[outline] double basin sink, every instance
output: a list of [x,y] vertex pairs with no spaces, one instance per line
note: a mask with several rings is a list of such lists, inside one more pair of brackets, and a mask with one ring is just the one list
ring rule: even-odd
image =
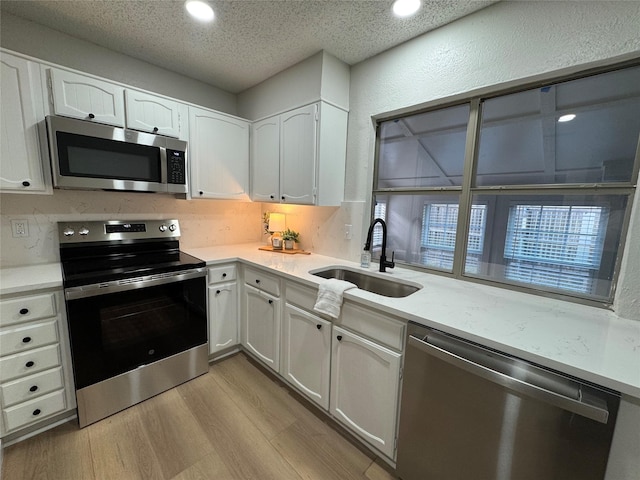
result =
[[409,296],[422,288],[420,285],[404,281],[400,281],[395,279],[383,278],[380,276],[347,267],[342,267],[336,266],[317,270],[313,270],[308,273],[322,278],[343,280],[354,284],[360,289],[364,290],[387,297],[400,298]]

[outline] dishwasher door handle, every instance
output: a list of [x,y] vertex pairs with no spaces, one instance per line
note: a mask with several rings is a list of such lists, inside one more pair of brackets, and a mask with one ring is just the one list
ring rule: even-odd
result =
[[408,345],[416,348],[426,353],[475,375],[512,390],[571,412],[604,424],[608,422],[609,413],[607,409],[594,406],[510,376],[487,367],[460,356],[410,335],[408,339]]

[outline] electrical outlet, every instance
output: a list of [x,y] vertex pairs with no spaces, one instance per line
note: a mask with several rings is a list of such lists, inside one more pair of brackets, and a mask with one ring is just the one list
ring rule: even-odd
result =
[[25,237],[29,237],[29,231],[28,220],[11,220],[12,230],[12,235],[14,238]]
[[347,240],[351,240],[352,238],[352,225],[350,224],[345,224],[344,227],[344,238]]

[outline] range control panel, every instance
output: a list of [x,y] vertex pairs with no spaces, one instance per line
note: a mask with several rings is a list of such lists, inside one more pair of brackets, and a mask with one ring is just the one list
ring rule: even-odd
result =
[[71,222],[59,222],[58,227],[60,244],[88,242],[105,242],[123,240],[132,240],[162,238],[176,239],[180,237],[179,221],[175,219],[161,220],[127,221],[121,220],[99,221]]

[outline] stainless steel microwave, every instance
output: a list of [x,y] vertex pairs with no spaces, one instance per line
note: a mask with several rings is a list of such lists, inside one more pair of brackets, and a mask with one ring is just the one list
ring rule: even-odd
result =
[[47,116],[45,120],[53,183],[54,187],[63,189],[114,190],[167,193],[187,193],[187,170],[186,157],[187,143],[180,140],[142,132],[58,116]]

